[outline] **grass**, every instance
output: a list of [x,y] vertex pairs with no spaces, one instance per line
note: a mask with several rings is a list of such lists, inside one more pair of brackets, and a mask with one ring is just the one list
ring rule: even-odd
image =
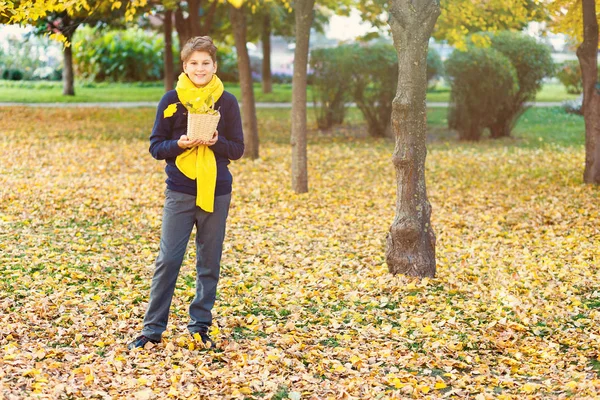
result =
[[[561,83],[550,82],[543,85],[542,89],[538,93],[536,97],[536,102],[558,102],[575,99],[580,95],[567,93],[565,88]],[[432,102],[448,102],[450,97],[450,90],[449,86],[439,85],[434,89],[427,92],[427,101]]]
[[[33,103],[56,102],[60,103],[87,102],[158,102],[165,91],[161,82],[143,83],[84,83],[76,84],[75,90],[76,96],[62,96],[62,82],[30,81],[23,81],[19,82],[0,80],[0,102],[18,102]],[[254,83],[254,94],[257,102],[264,102],[287,103],[291,102],[292,84],[273,84],[273,92],[269,94],[263,94],[260,83]],[[558,83],[546,83],[536,97],[536,101],[543,102],[558,102],[577,98],[579,96],[566,93],[564,86]],[[448,102],[450,95],[450,90],[447,86],[439,85],[436,89],[430,90],[427,95],[427,101],[432,102]],[[242,94],[238,83],[225,83],[225,88],[240,99]],[[309,102],[312,97],[309,90]],[[33,90],[36,95],[31,95]]]
[[[485,140],[481,142],[493,146],[499,146],[511,145],[521,147],[542,147],[548,144],[552,144],[564,146],[575,146],[584,145],[585,141],[583,116],[568,114],[560,107],[539,108],[530,108],[519,120],[513,132],[512,137],[498,140]],[[435,141],[451,142],[456,141],[457,137],[456,133],[448,130],[447,125],[447,108],[429,108],[428,113],[429,136]]]
[[[48,103],[127,102],[158,102],[164,93],[164,88],[161,83],[107,83],[75,84],[75,96],[62,96],[62,82],[30,81],[15,82],[0,80],[0,102]],[[291,84],[279,84],[273,85],[273,93],[263,94],[260,84],[254,84],[254,91],[256,102],[290,102],[292,89]],[[241,100],[241,90],[238,83],[225,83],[225,89]]]

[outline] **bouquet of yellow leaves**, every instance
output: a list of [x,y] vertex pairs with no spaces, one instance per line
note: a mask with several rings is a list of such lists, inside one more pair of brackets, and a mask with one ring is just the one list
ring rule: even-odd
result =
[[216,130],[220,117],[220,112],[214,109],[214,102],[211,95],[204,102],[188,102],[184,104],[188,111],[188,115],[187,136],[191,139],[199,139],[205,141],[209,141]]

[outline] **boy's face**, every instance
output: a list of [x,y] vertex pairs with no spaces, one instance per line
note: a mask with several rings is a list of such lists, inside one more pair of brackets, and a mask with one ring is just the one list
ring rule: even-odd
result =
[[200,51],[195,51],[185,63],[184,61],[183,67],[184,71],[192,82],[198,87],[202,87],[208,84],[217,70],[217,64],[212,59],[208,52]]

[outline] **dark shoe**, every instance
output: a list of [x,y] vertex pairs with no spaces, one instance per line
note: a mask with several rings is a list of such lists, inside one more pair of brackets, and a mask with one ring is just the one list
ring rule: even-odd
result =
[[196,340],[199,338],[195,335],[199,335],[202,342],[205,346],[211,348],[215,348],[216,346],[213,340],[209,336],[207,331],[201,331],[203,330],[196,332],[191,332],[192,337]]
[[128,350],[132,350],[136,348],[143,348],[145,347],[147,343],[157,344],[161,342],[159,341],[153,340],[143,335],[142,335],[138,337],[128,345]]

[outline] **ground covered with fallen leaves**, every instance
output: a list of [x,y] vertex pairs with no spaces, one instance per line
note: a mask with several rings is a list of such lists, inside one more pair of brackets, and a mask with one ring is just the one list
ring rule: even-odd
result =
[[428,190],[433,209],[432,223],[437,236],[437,278],[418,281],[388,274],[384,259],[385,236],[394,216],[395,191],[391,141],[368,139],[356,133],[365,128],[355,121],[332,133],[309,132],[309,194],[296,196],[290,189],[289,111],[260,110],[261,156],[259,161],[241,160],[233,163],[234,189],[212,334],[220,346],[214,350],[199,349],[186,332],[187,308],[194,294],[194,249],[190,245],[174,297],[168,330],[157,347],[129,352],[125,345],[140,332],[159,240],[164,184],[163,164],[150,158],[147,139],[154,117],[153,109],[117,110],[0,108],[0,398],[246,399],[531,398],[596,398],[600,392],[600,230],[599,189],[582,184],[583,146],[546,143],[541,135],[538,145],[521,145],[519,139],[483,144],[459,144],[451,138],[432,139],[427,161]]

